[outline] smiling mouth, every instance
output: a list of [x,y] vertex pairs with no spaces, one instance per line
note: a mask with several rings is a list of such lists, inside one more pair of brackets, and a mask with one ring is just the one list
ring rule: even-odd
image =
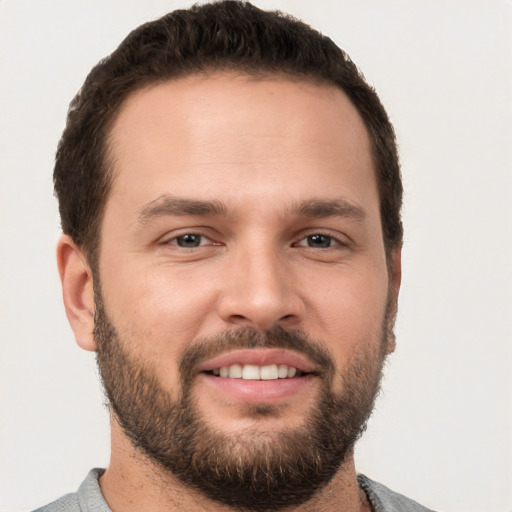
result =
[[221,378],[252,380],[269,380],[288,379],[302,377],[309,374],[300,370],[295,367],[284,364],[273,364],[261,366],[250,364],[240,364],[236,363],[228,366],[224,366],[207,371],[205,373]]
[[203,363],[198,369],[204,379],[200,380],[210,387],[214,394],[208,396],[212,399],[218,392],[222,397],[227,397],[231,406],[233,398],[236,403],[249,404],[267,404],[288,401],[301,395],[306,396],[307,391],[319,375],[317,367],[306,357],[298,353],[286,349],[268,348],[244,349],[228,352]]

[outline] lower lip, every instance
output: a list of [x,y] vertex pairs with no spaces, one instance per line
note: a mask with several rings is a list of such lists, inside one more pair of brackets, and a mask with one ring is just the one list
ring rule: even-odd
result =
[[202,373],[200,376],[205,383],[221,394],[241,402],[248,403],[274,403],[290,399],[304,391],[309,386],[311,386],[315,377],[310,374],[299,377],[283,379],[267,380],[250,380],[218,377],[210,374]]

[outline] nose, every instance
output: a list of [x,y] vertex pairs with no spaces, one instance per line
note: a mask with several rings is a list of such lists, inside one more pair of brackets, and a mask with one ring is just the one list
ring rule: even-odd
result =
[[218,312],[223,321],[228,324],[240,326],[248,326],[263,330],[267,330],[278,325],[291,328],[296,327],[302,322],[304,311],[304,303],[300,295],[298,283],[294,278],[290,263],[275,250],[268,248],[264,250],[260,248],[256,251],[249,251],[236,255],[230,263],[219,300]]

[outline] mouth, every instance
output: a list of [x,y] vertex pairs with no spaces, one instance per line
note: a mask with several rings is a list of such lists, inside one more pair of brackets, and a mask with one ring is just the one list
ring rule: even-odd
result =
[[249,403],[271,403],[289,399],[298,394],[314,381],[318,373],[313,364],[301,355],[287,350],[277,349],[249,349],[236,351],[222,355],[203,364],[199,369],[200,376],[215,392],[240,402]]
[[293,366],[289,366],[285,364],[273,364],[261,366],[250,364],[244,364],[236,363],[229,366],[224,366],[205,372],[218,377],[234,379],[255,380],[269,380],[286,379],[302,377],[305,373]]

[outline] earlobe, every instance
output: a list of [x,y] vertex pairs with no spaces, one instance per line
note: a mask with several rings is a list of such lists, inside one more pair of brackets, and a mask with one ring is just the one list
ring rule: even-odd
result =
[[394,297],[396,302],[398,302],[398,297],[401,283],[402,275],[401,255],[402,251],[401,247],[392,250],[391,258],[392,258],[391,262],[392,266],[391,271],[391,285],[393,288]]
[[57,246],[57,263],[61,281],[64,304],[68,320],[73,330],[78,345],[85,350],[96,351],[96,345],[93,334],[94,324],[94,303],[93,278],[91,270],[82,251],[76,245],[68,235],[62,235]]
[[397,313],[399,292],[401,283],[402,272],[401,263],[401,247],[392,250],[389,272],[390,286],[389,291],[388,302],[387,335],[386,355],[388,355],[394,352],[396,345],[396,339],[394,331],[395,321]]

